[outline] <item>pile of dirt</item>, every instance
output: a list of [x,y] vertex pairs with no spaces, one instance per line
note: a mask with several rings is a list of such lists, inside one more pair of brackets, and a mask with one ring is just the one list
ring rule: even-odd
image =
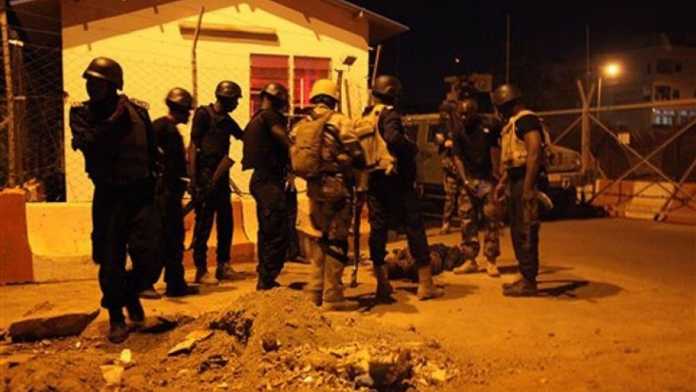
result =
[[10,391],[41,390],[79,391],[109,389],[124,391],[238,390],[329,391],[375,390],[379,391],[440,390],[459,376],[459,371],[438,343],[425,339],[413,330],[408,331],[385,327],[358,314],[322,313],[299,292],[286,289],[279,289],[266,292],[252,293],[240,298],[236,304],[221,312],[204,315],[171,331],[158,334],[133,334],[124,345],[110,345],[99,336],[64,339],[30,344],[4,345],[0,351],[0,363],[3,368],[3,386]]

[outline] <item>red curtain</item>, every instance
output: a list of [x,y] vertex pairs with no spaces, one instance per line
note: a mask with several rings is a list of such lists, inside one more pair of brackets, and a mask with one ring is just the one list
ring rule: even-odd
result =
[[289,78],[288,74],[289,60],[289,56],[275,55],[263,55],[251,54],[250,91],[250,111],[252,116],[257,111],[260,106],[260,90],[267,84],[273,82],[280,83],[287,87]]
[[297,56],[294,59],[294,89],[293,100],[295,107],[301,107],[309,104],[309,93],[314,82],[319,79],[329,78],[330,70],[330,58],[303,57]]

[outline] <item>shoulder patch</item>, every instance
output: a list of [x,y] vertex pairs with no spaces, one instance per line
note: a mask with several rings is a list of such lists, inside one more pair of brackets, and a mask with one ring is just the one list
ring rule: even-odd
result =
[[87,106],[87,103],[82,101],[75,101],[71,103],[71,108],[82,108]]
[[136,98],[129,97],[129,101],[134,104],[134,105],[139,106],[144,109],[147,110],[149,109],[149,105],[147,102],[140,100]]

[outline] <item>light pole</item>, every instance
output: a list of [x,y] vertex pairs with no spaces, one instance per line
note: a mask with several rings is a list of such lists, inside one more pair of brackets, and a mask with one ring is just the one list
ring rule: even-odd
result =
[[597,119],[599,120],[601,116],[599,110],[601,107],[602,94],[603,76],[607,78],[613,79],[617,77],[621,74],[622,69],[620,64],[612,62],[603,66],[599,74],[598,79],[597,104]]

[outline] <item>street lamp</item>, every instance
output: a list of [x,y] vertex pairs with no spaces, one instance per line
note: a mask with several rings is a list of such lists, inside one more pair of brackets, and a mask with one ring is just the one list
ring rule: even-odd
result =
[[597,105],[597,119],[600,120],[600,114],[599,110],[601,107],[602,92],[602,88],[603,76],[608,79],[614,79],[618,77],[622,72],[622,68],[620,64],[615,62],[611,62],[606,64],[602,67],[601,71],[598,77]]

